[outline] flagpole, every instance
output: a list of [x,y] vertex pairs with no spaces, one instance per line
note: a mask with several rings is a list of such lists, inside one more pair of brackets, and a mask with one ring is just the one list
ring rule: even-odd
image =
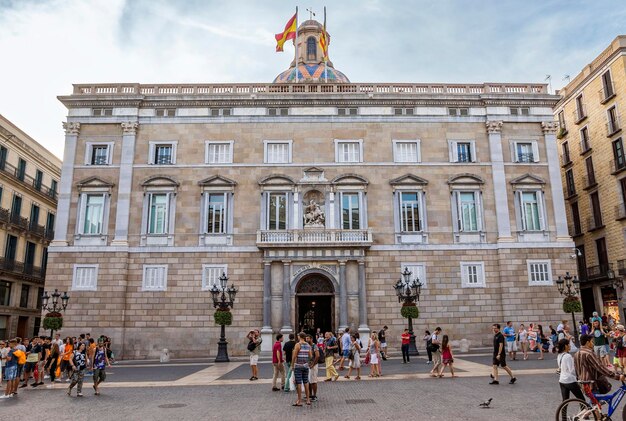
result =
[[298,75],[298,8],[296,5],[296,21],[295,42],[295,80],[297,84],[299,80]]
[[[326,51],[328,50],[328,46],[329,42],[328,37],[326,30],[326,8],[324,5],[324,27],[323,27],[325,43],[325,47]],[[327,63],[328,59],[327,54],[326,55],[324,51],[324,61],[325,67],[324,71],[325,79],[325,83],[329,82],[328,81],[327,76]]]

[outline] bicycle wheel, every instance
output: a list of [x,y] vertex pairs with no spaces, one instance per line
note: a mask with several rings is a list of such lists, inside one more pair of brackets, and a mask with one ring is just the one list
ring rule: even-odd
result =
[[587,402],[574,398],[563,401],[558,408],[556,414],[556,421],[578,421],[591,420],[598,421],[599,419],[596,414],[591,408],[591,407]]

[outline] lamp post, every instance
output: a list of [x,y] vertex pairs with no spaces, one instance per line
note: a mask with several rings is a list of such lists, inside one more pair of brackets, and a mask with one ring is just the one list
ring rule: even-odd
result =
[[[60,293],[56,288],[52,294],[48,294],[48,291],[45,291],[41,298],[42,300],[42,309],[50,313],[57,313],[60,315],[55,317],[61,317],[60,312],[65,310],[68,304],[70,298],[67,294],[67,292]],[[53,337],[54,329],[51,329],[51,337]],[[59,297],[62,300],[59,304]],[[49,299],[52,298],[52,301]]]
[[[565,299],[570,298],[575,298],[579,301],[578,295],[580,292],[580,281],[577,276],[572,276],[567,271],[564,277],[559,276],[556,282],[557,283],[557,287],[561,295],[565,296]],[[573,311],[571,311],[574,331],[574,338],[576,346],[579,347],[579,341],[577,328],[575,319],[575,315]]]
[[[218,311],[230,312],[230,309],[233,308],[235,297],[238,291],[232,283],[230,287],[227,287],[228,278],[224,272],[219,278],[220,288],[215,283],[210,290],[212,296],[214,307],[218,309]],[[225,337],[225,325],[221,323],[221,332],[220,339],[218,343],[218,351],[215,362],[229,362],[227,346],[228,343]]]
[[[422,285],[417,277],[411,280],[411,273],[406,266],[404,270],[401,274],[403,278],[398,280],[394,286],[395,291],[398,298],[398,302],[402,302],[404,307],[416,307],[416,301],[419,301]],[[413,330],[412,317],[408,317],[408,328],[410,336],[409,345],[409,356],[415,356],[419,355],[416,345],[415,336]]]

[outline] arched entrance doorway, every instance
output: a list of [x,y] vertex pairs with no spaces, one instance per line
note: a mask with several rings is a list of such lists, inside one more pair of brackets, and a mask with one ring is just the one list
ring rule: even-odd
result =
[[318,328],[323,332],[334,331],[334,288],[332,283],[326,276],[319,274],[310,274],[300,280],[297,285],[296,290],[296,323],[297,331],[303,331],[307,333],[314,334]]

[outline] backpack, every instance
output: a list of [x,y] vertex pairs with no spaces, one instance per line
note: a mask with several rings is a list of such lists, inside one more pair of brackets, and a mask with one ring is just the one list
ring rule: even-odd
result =
[[251,339],[247,346],[248,351],[253,352],[256,348],[257,344],[253,341]]

